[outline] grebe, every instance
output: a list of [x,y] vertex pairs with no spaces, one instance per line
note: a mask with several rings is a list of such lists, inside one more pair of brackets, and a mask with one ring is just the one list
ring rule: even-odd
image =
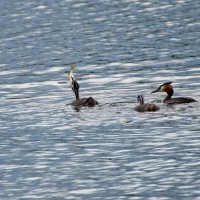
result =
[[76,99],[77,100],[75,100],[70,104],[73,106],[78,107],[85,106],[92,107],[98,104],[98,102],[94,99],[91,97],[85,98],[81,98],[80,100],[79,95],[79,85],[77,81],[75,79],[73,75],[74,65],[71,65],[71,69],[67,79],[71,82],[71,87],[73,92],[74,92]]
[[92,107],[98,104],[98,102],[94,99],[91,97],[85,98],[81,98],[80,100],[79,95],[79,85],[77,81],[73,79],[75,78],[71,77],[72,79],[72,86],[71,86],[73,91],[75,94],[76,100],[75,100],[70,104],[77,107],[84,106]]
[[163,102],[167,104],[178,104],[187,103],[196,102],[196,100],[192,98],[188,97],[181,97],[171,98],[174,92],[172,85],[171,87],[172,82],[167,82],[161,85],[155,90],[150,93],[161,92],[166,92],[167,94],[168,95],[164,98]]
[[137,102],[140,103],[140,104],[135,107],[135,110],[139,112],[154,112],[160,109],[160,107],[154,104],[146,103],[144,103],[144,99],[142,95],[139,95],[137,98]]

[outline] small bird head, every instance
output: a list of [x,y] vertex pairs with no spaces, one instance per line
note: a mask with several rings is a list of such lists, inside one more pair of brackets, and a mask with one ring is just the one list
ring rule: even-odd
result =
[[143,95],[138,95],[137,100],[138,103],[143,104],[144,104],[144,99]]

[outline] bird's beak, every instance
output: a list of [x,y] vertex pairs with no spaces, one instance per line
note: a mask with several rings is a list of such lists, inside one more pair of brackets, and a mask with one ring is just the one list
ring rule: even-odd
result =
[[157,88],[157,89],[151,92],[151,93],[155,93],[160,91],[160,88]]

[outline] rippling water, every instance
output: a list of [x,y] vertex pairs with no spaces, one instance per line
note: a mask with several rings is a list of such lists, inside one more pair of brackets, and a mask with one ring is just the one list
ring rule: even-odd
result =
[[[200,199],[200,127],[200,109],[199,102],[186,105],[167,107],[160,102],[164,97],[163,93],[153,94],[149,93],[165,81],[172,81],[176,96],[190,96],[200,101],[200,55],[199,51],[200,35],[200,2],[196,0],[165,0],[133,1],[129,0],[119,1],[104,0],[94,1],[78,0],[42,1],[10,1],[0,0],[0,95],[0,199],[6,200],[27,199],[167,199]],[[75,98],[66,80],[66,74],[71,63],[77,64],[75,70],[81,89],[81,96],[92,96],[100,102],[100,106],[93,108],[84,108],[77,112],[74,108],[67,105]],[[136,113],[133,108],[137,105],[136,98],[138,94],[143,94],[146,102],[156,102],[161,108],[157,113]]]

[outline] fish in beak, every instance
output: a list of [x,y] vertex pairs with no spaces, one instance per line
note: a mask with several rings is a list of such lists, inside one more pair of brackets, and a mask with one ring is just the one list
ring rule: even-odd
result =
[[71,85],[72,83],[72,78],[75,79],[73,73],[75,66],[76,65],[72,64],[70,66],[70,71],[67,75],[67,81],[70,81]]

